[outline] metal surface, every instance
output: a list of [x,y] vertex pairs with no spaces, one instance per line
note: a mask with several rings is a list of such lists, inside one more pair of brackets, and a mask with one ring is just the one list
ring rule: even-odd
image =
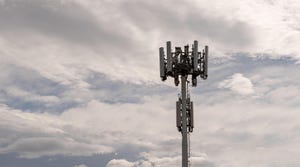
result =
[[187,77],[186,75],[182,75],[181,78],[181,83],[182,101],[182,132],[181,130],[182,136],[182,166],[184,167],[188,167],[188,147],[187,126],[186,101],[186,90],[187,82],[186,84]]
[[160,76],[162,80],[162,81],[166,80],[166,72],[164,58],[164,48],[162,47],[160,47],[159,50],[160,67]]
[[193,130],[194,126],[194,115],[193,106],[193,102],[191,102],[190,115],[190,126]]
[[181,99],[178,99],[180,100],[176,102],[176,126],[179,132],[181,132],[181,128],[182,124],[181,122],[182,118],[181,113],[181,108],[182,104],[181,103]]
[[204,70],[204,76],[206,80],[208,74],[207,71],[208,73],[208,55],[209,51],[207,50],[209,50],[208,46],[205,46],[205,55]]
[[170,74],[168,75],[172,74],[172,69],[173,71],[172,64],[172,58],[171,47],[171,43],[169,40],[166,44],[167,54],[167,74]]
[[193,49],[193,70],[196,71],[198,70],[198,41],[195,40],[194,42]]

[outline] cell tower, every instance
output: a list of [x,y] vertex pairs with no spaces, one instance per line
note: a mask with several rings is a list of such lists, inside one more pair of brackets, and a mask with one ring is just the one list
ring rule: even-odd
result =
[[176,103],[176,125],[178,130],[182,135],[182,167],[188,167],[190,163],[189,164],[190,150],[190,146],[189,137],[191,132],[193,132],[194,124],[193,102],[191,101],[190,96],[188,90],[188,76],[191,75],[192,84],[193,88],[197,86],[197,77],[200,76],[203,80],[207,79],[208,50],[208,46],[205,46],[202,52],[198,52],[198,41],[195,40],[190,52],[189,45],[184,46],[184,51],[182,51],[181,47],[175,47],[175,51],[173,52],[171,47],[171,43],[169,40],[166,44],[166,55],[165,55],[163,46],[159,48],[160,68],[160,76],[163,82],[166,80],[168,76],[174,78],[174,82],[177,87],[179,84],[179,75],[181,78],[181,95]]

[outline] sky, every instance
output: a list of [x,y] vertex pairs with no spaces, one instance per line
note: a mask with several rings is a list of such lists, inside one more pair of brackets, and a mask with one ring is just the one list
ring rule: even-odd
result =
[[171,77],[163,83],[159,76],[158,48],[166,45],[165,41],[172,41],[173,46],[184,46],[198,40],[200,49],[208,45],[210,50],[207,80],[198,80],[198,87],[189,88],[194,105],[195,127],[191,137],[191,167],[298,167],[300,150],[300,74],[300,2],[296,0],[234,0],[228,1],[208,0],[164,0],[158,1],[134,0],[0,0],[0,167],[148,167],[181,166],[181,135],[177,130],[175,120],[175,106],[180,88],[174,85]]

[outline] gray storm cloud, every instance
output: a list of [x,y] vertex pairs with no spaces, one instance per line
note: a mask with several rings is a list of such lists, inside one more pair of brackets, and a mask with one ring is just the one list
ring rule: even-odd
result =
[[101,49],[108,47],[130,47],[130,39],[120,32],[115,33],[111,27],[104,23],[88,10],[75,3],[65,3],[57,0],[53,1],[45,0],[47,1],[31,0],[27,1],[11,0],[4,0],[0,6],[0,21],[2,25],[0,29],[1,33],[10,32],[18,33],[14,35],[19,35],[23,33],[30,33],[28,34],[40,33],[47,36],[65,40],[72,43],[78,44],[82,44],[87,46],[91,45],[95,47],[106,46]]
[[214,17],[214,16],[205,14],[201,9],[196,8],[192,2],[186,2],[182,5],[183,2],[179,1],[164,1],[161,3],[157,3],[154,1],[137,1],[125,1],[120,4],[120,8],[126,19],[131,21],[140,28],[146,31],[159,30],[162,35],[180,38],[186,40],[186,38],[209,38],[214,41],[217,42],[241,47],[251,45],[254,41],[254,33],[252,27],[246,22],[231,20],[227,20],[221,17]]

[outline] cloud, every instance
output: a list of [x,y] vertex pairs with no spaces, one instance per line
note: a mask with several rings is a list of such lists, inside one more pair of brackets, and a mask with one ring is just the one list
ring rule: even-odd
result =
[[[83,81],[94,86],[86,88],[88,95],[86,101],[82,101],[80,105],[69,108],[61,113],[30,113],[15,109],[11,106],[1,105],[0,132],[4,136],[1,140],[0,154],[16,154],[20,157],[28,159],[50,156],[81,156],[106,155],[114,153],[122,156],[109,158],[118,160],[122,158],[133,164],[137,162],[146,164],[152,163],[161,164],[180,163],[181,145],[181,136],[176,130],[174,120],[174,102],[177,98],[175,90],[167,88],[162,89],[161,85],[156,85],[141,87],[137,84],[119,83],[100,76],[96,73],[87,73],[92,75]],[[263,164],[278,155],[267,150],[279,150],[285,153],[298,139],[298,109],[294,107],[297,102],[289,103],[289,98],[280,98],[281,103],[277,103],[276,97],[280,97],[276,91],[298,92],[296,79],[299,66],[295,65],[293,61],[279,60],[269,60],[243,59],[243,57],[237,57],[228,61],[222,61],[218,64],[212,65],[211,72],[217,75],[211,75],[211,79],[201,83],[201,88],[193,88],[192,98],[195,106],[195,132],[191,134],[192,156],[199,157],[205,157],[205,161],[200,158],[193,159],[193,164],[216,166],[223,163],[232,164],[232,157],[226,157],[228,151],[233,156],[238,156],[242,153],[254,157],[250,152],[257,154],[265,153],[269,155],[262,159],[258,157],[240,159],[239,164],[244,165],[253,160],[258,160]],[[260,96],[256,98],[247,97],[240,98],[239,94],[233,94],[229,91],[223,91],[218,88],[219,81],[229,80],[228,84],[234,81],[233,76],[228,80],[227,76],[235,72],[237,68],[243,65],[243,61],[250,62],[240,70],[255,84],[255,89]],[[108,102],[100,97],[102,91],[107,92],[111,91],[117,94],[110,97],[119,96],[117,92],[121,94],[136,92],[137,102]],[[33,94],[47,94],[47,89],[41,89],[36,86],[35,92],[30,89],[22,82],[17,88]],[[75,87],[73,93],[65,96],[75,99],[82,96]],[[237,78],[245,78],[242,74],[238,73]],[[283,85],[295,85],[287,87],[281,91]],[[293,97],[294,93],[290,93],[288,97]],[[286,69],[293,69],[289,74]],[[137,157],[147,161],[141,162]],[[131,91],[123,93],[124,89]],[[35,78],[33,74],[29,73],[31,77]],[[253,70],[244,71],[244,68]],[[14,88],[7,87],[8,91]],[[280,105],[285,103],[289,105]],[[297,151],[292,154],[296,155]]]
[[190,161],[192,165],[190,166],[194,166],[203,167],[201,166],[206,167],[213,167],[215,166],[213,162],[211,162],[206,158],[208,157],[192,157],[191,156]]
[[[116,151],[129,150],[123,145],[131,145],[132,149],[136,148],[139,151],[158,148],[157,144],[158,140],[148,141],[147,140],[165,120],[169,119],[168,117],[169,113],[163,108],[156,108],[161,111],[160,117],[165,118],[161,122],[153,126],[148,120],[149,116],[153,114],[152,106],[160,104],[159,98],[149,104],[151,97],[144,99],[148,103],[134,104],[121,104],[117,105],[101,103],[96,101],[92,101],[85,106],[68,110],[60,115],[56,115],[44,113],[26,113],[19,110],[14,110],[2,104],[0,115],[1,113],[0,133],[5,137],[0,140],[2,146],[0,149],[1,154],[15,153],[24,158],[37,158],[43,156],[63,155],[68,156],[90,156],[94,154],[100,154],[109,153]],[[163,135],[162,138],[163,141],[168,139],[168,135]],[[142,131],[131,131],[138,128],[144,129]],[[132,136],[139,139],[139,141],[133,140]],[[141,119],[135,119],[137,115]],[[162,104],[167,106],[170,104]],[[144,135],[139,135],[140,132]],[[110,127],[105,125],[112,125]]]
[[79,164],[81,165],[76,165],[73,167],[88,167],[88,166],[84,164]]
[[65,85],[47,78],[42,75],[36,71],[26,68],[18,66],[10,65],[4,65],[0,67],[2,72],[0,75],[0,88],[1,86],[0,96],[1,102],[12,108],[19,109],[24,111],[43,112],[61,112],[65,109],[76,106],[79,103],[74,98],[70,98],[66,94],[70,94],[71,88]]
[[[160,157],[162,158],[155,157],[151,157],[151,159],[141,160],[140,160],[133,162],[128,161],[124,159],[115,159],[111,160],[107,163],[106,167],[151,167],[155,166],[159,167],[168,166],[179,166],[181,163],[181,157],[179,156],[175,157]],[[212,167],[215,165],[204,157],[191,157],[190,159],[191,167],[197,166],[200,167],[206,167],[204,166]]]
[[26,113],[16,110],[11,110],[5,106],[1,106],[1,122],[0,127],[1,134],[5,136],[5,137],[1,139],[1,143],[2,147],[0,149],[1,154],[13,153],[17,153],[20,157],[25,158],[35,158],[43,156],[59,155],[74,156],[85,156],[95,154],[101,154],[111,152],[113,151],[113,148],[104,145],[99,143],[95,144],[88,142],[84,142],[79,139],[74,138],[73,134],[70,134],[71,130],[68,129],[77,125],[71,125],[66,121],[61,120],[59,117],[52,115],[37,113]]
[[115,159],[111,160],[107,163],[106,167],[144,167],[161,166],[168,166],[179,165],[180,160],[179,157],[172,158],[166,157],[163,158],[154,160],[156,161],[155,162],[153,161],[145,160],[141,160],[133,162],[128,161],[124,159]]
[[223,81],[219,84],[219,88],[227,88],[233,91],[242,95],[249,95],[254,93],[253,85],[250,79],[247,78],[242,75],[244,74],[237,73],[233,75],[228,79]]
[[201,87],[192,90],[192,97],[195,107],[195,132],[191,135],[193,164],[201,166],[285,166],[296,166],[300,163],[298,146],[299,136],[299,90],[298,76],[299,66],[296,62],[299,58],[299,26],[298,22],[299,3],[295,1],[232,1],[228,2],[216,1],[197,1],[189,0],[184,3],[177,1],[163,1],[159,3],[147,1],[90,1],[74,0],[36,1],[4,0],[0,6],[0,55],[1,59],[0,66],[0,151],[1,155],[17,155],[26,161],[34,158],[62,156],[76,156],[83,157],[97,155],[109,156],[112,165],[147,166],[155,164],[174,166],[180,165],[181,143],[181,136],[176,130],[174,117],[174,103],[177,99],[177,92],[171,80],[161,84],[158,74],[158,47],[165,45],[165,41],[172,40],[174,46],[181,46],[196,39],[210,46],[211,52],[209,63],[209,79],[200,83]]
[[134,167],[134,163],[128,161],[123,159],[118,160],[114,159],[110,161],[109,161],[107,165],[105,166],[108,167]]
[[66,138],[54,137],[54,138],[47,136],[49,137],[36,137],[21,139],[18,140],[12,144],[0,150],[1,153],[10,153],[17,152],[21,158],[36,158],[44,156],[64,155],[67,156],[90,156],[94,154],[101,154],[111,152],[113,149],[109,147],[105,146],[89,144],[82,143],[77,141],[73,141],[73,139],[71,138]]
[[[28,1],[10,0],[5,0],[0,7],[1,10],[0,15],[0,22],[4,25],[1,29],[3,33],[14,31],[14,32],[31,33],[40,33],[47,36],[69,41],[72,43],[79,43],[79,44],[103,46],[107,43],[112,44],[117,44],[119,43],[126,44],[125,39],[121,34],[117,34],[113,32],[99,22],[96,16],[83,7],[74,2],[70,1],[66,2],[58,0],[52,1],[44,1],[32,0]],[[129,43],[127,39],[127,45]]]
[[295,106],[299,106],[299,102],[300,98],[299,98],[298,94],[300,91],[300,90],[299,86],[295,86],[289,85],[291,86],[286,86],[278,88],[269,92],[266,96],[269,100],[270,98],[270,102],[273,103],[284,105]]
[[56,103],[60,100],[57,97],[53,96],[43,96],[31,94],[30,93],[20,89],[16,87],[10,87],[6,89],[8,90],[7,91],[6,93],[12,96],[14,96],[18,98],[25,99],[29,101],[31,101],[40,102],[38,101],[49,103]]
[[[121,5],[120,9],[127,19],[140,28],[149,31],[159,30],[159,31],[163,37],[168,37],[176,40],[181,37],[183,39],[195,37],[196,38],[201,37],[207,39],[208,37],[212,41],[218,42],[227,45],[241,46],[250,45],[253,41],[251,34],[253,33],[248,23],[236,20],[228,20],[223,17],[213,17],[213,15],[207,15],[203,10],[199,10],[194,6],[194,2],[188,1],[183,4],[179,1],[174,2],[172,1],[165,1],[159,4],[148,1],[124,1]],[[173,8],[168,7],[172,3]],[[145,20],[150,20],[147,22],[143,21]],[[222,28],[218,27],[222,26]]]
[[[87,9],[73,1],[35,1],[35,0],[23,2],[15,0],[11,1],[6,1],[0,6],[1,10],[0,23],[6,26],[1,29],[0,46],[2,51],[1,56],[4,61],[0,63],[5,66],[14,65],[18,67],[23,67],[34,70],[49,79],[66,84],[74,84],[80,87],[87,87],[86,83],[82,82],[83,76],[79,76],[80,72],[92,70],[105,72],[105,74],[117,79],[138,82],[148,77],[141,74],[148,70],[137,70],[136,67],[141,67],[147,64],[145,58],[139,58],[136,63],[126,67],[121,64],[128,60],[128,54],[133,55],[141,55],[145,52],[138,50],[134,51],[138,46],[132,46],[132,38],[125,37],[129,35],[123,31],[117,31],[121,33],[120,35],[115,29],[119,26],[111,27],[107,27],[108,23],[103,22],[101,18],[105,19],[105,17],[96,16]],[[38,48],[34,43],[40,43]],[[126,69],[128,73],[120,72]],[[126,49],[129,53],[123,54]],[[94,60],[95,64],[91,64]],[[112,71],[120,71],[116,73]],[[120,59],[115,58],[120,56]],[[100,62],[103,62],[101,66]]]
[[[2,25],[0,40],[1,56],[3,60],[2,65],[13,65],[30,69],[51,80],[83,89],[89,86],[84,80],[86,73],[91,70],[101,73],[112,79],[132,83],[158,83],[158,47],[165,45],[165,41],[172,40],[175,46],[189,43],[195,39],[202,40],[202,44],[211,46],[211,58],[221,56],[229,56],[238,52],[248,53],[252,56],[266,55],[272,57],[288,56],[297,59],[297,31],[290,31],[291,25],[296,26],[295,18],[293,14],[294,7],[283,4],[291,10],[284,10],[278,1],[274,4],[248,1],[226,3],[218,1],[188,1],[183,4],[179,2],[164,1],[159,4],[146,1],[103,1],[99,2],[74,0],[64,1],[57,0],[53,1],[42,1],[31,0],[26,2],[15,0],[10,1],[6,0],[1,4],[0,21]],[[287,17],[293,24],[286,24],[282,21]],[[278,15],[278,19],[269,15],[270,13]],[[175,5],[175,8],[169,8],[170,4]],[[262,9],[257,12],[257,8]],[[269,18],[262,21],[263,18]]]

